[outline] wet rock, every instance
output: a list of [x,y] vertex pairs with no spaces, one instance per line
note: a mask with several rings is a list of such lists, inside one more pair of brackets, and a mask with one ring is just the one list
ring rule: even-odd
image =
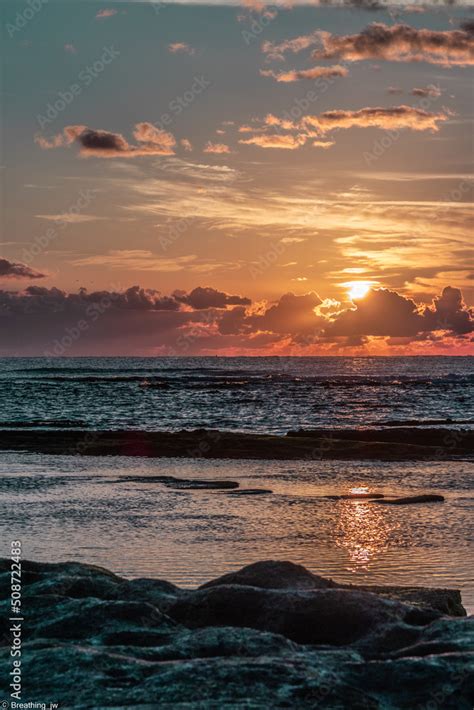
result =
[[247,495],[259,495],[272,494],[272,490],[269,489],[257,488],[247,489],[242,489],[230,491],[229,490],[228,495],[244,496]]
[[423,503],[436,502],[444,502],[445,498],[441,495],[427,494],[422,495],[412,496],[397,498],[385,498],[382,500],[373,501],[380,504],[393,505],[403,505]]
[[175,481],[165,484],[169,487],[175,489],[197,489],[195,490],[204,489],[202,490],[211,489],[235,489],[239,487],[239,483],[237,482],[221,480],[180,480],[176,479]]
[[199,589],[205,589],[210,587],[226,585],[240,585],[271,589],[318,589],[337,588],[337,584],[331,580],[314,574],[301,565],[286,561],[261,561],[245,566],[236,572],[232,572],[202,585]]
[[234,481],[222,480],[190,479],[182,479],[171,476],[125,476],[120,478],[117,482],[159,483],[163,484],[169,488],[181,490],[191,489],[234,489],[239,487],[239,483]]

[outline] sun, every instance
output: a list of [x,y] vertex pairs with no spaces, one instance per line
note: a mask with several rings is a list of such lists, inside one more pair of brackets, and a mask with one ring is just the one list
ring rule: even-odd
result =
[[353,282],[347,282],[346,286],[349,286],[348,294],[349,298],[353,301],[361,299],[365,297],[371,288],[372,282],[357,281],[359,282]]

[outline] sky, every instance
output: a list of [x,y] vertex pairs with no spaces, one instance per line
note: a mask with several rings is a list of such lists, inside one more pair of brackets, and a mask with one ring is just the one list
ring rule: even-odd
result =
[[473,285],[472,242],[473,113],[474,15],[467,5],[427,6],[416,3],[374,7],[373,2],[305,4],[164,4],[160,2],[20,1],[2,1],[2,234],[0,238],[0,355],[355,355],[472,354]]

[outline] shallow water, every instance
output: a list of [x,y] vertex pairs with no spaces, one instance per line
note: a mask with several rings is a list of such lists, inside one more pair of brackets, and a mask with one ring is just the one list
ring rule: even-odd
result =
[[[336,462],[212,461],[184,459],[143,459],[120,457],[56,457],[15,453],[0,453],[0,504],[1,556],[8,556],[11,539],[22,539],[25,558],[46,561],[74,560],[102,565],[125,577],[161,577],[184,587],[193,587],[219,575],[254,561],[265,559],[288,559],[341,582],[438,586],[462,589],[464,605],[474,613],[474,558],[472,542],[474,502],[473,480],[474,464],[467,462]],[[216,478],[238,481],[241,487],[270,488],[274,494],[262,496],[234,496],[218,491],[174,491],[156,482],[129,482],[123,478],[132,475],[169,475],[185,478]],[[442,503],[394,507],[365,502],[324,500],[321,496],[344,493],[359,485],[386,494],[442,493],[447,499]]]

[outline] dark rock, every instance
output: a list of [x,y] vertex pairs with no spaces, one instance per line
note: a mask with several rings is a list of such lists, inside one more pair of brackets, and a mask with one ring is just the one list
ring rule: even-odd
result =
[[228,489],[235,489],[239,487],[239,483],[231,481],[219,480],[186,480],[178,480],[166,484],[168,487],[176,489]]
[[200,589],[224,585],[240,585],[271,589],[320,589],[335,588],[339,585],[332,581],[309,572],[305,567],[286,561],[261,561],[245,566],[236,572],[232,572],[202,585]]
[[117,482],[159,483],[173,489],[223,489],[234,489],[239,487],[239,483],[234,481],[220,480],[192,479],[182,479],[171,476],[122,476]]
[[[408,616],[414,608],[372,594],[340,589],[324,589],[305,591],[262,589],[248,586],[224,585],[190,592],[179,599],[167,609],[168,615],[179,623],[190,628],[210,626],[231,626],[255,628],[281,634],[299,643],[341,645],[350,644],[368,634],[379,625],[385,625]],[[430,619],[438,618],[439,614],[433,611]],[[412,617],[412,623],[417,623],[416,617]],[[423,610],[413,610],[419,614]]]
[[229,491],[227,494],[230,495],[244,496],[245,495],[257,495],[272,494],[272,490],[266,489],[255,488],[253,489],[242,489]]
[[442,495],[426,494],[424,495],[410,496],[406,497],[389,499],[385,497],[383,500],[379,500],[373,501],[381,504],[392,505],[402,505],[423,503],[436,502],[444,502],[444,498]]
[[[445,710],[471,710],[474,700],[472,674],[474,639],[474,618],[448,618],[431,607],[446,602],[455,591],[380,587],[346,589],[289,562],[260,562],[224,576],[195,591],[182,590],[165,581],[148,579],[126,580],[97,567],[75,563],[45,564],[25,561],[24,603],[27,614],[22,645],[23,703],[47,697],[67,708],[193,708],[207,710],[239,707],[257,709],[278,708],[340,710],[380,710],[436,707]],[[0,604],[0,672],[7,677],[11,668],[8,593]],[[9,561],[0,560],[1,579],[8,577]],[[406,602],[416,599],[420,606]],[[398,594],[398,600],[386,598]]]

